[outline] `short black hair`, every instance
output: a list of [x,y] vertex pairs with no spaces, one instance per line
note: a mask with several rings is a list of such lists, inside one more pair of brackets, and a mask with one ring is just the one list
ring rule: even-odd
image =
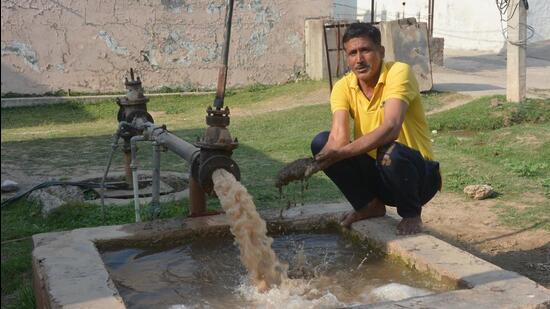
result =
[[374,27],[372,24],[360,22],[356,22],[349,25],[344,34],[342,40],[343,44],[344,44],[353,38],[364,37],[368,38],[373,41],[377,45],[381,46],[381,34],[378,28]]

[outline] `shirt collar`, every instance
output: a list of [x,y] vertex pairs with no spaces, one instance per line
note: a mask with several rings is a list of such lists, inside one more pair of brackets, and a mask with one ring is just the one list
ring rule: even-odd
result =
[[[388,70],[387,65],[388,64],[384,61],[382,61],[380,75],[377,84],[385,84],[386,79]],[[359,89],[358,80],[356,76],[353,72],[350,72],[352,76],[351,82],[350,83],[350,87],[355,89]]]

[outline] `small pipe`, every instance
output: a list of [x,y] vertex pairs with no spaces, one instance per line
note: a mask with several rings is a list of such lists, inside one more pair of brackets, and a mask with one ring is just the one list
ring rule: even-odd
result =
[[142,136],[134,136],[130,139],[131,149],[131,165],[133,184],[134,203],[135,213],[135,222],[141,222],[140,210],[139,193],[138,171],[137,160],[137,149],[136,145],[137,141],[142,141],[146,139]]
[[[131,155],[130,151],[127,150],[128,146],[126,145],[122,148],[124,148],[123,154],[124,162],[125,178],[128,189],[132,189],[133,187],[132,171],[131,166]],[[127,143],[126,141],[125,144]]]
[[189,197],[190,201],[189,214],[190,217],[204,215],[206,212],[206,194],[202,188],[197,180],[191,175],[189,179]]
[[160,177],[161,145],[157,141],[153,141],[153,160],[152,183],[152,189],[151,212],[151,217],[154,219],[158,218],[160,214]]
[[[129,140],[125,139],[124,144],[122,149],[123,153],[124,164],[125,178],[127,186],[127,188],[131,190],[133,188],[132,173],[130,165],[131,165],[131,153]],[[119,129],[118,129],[121,133],[127,130],[129,129],[127,128],[132,126],[131,124],[125,121],[121,121],[120,123],[119,121]]]
[[116,132],[113,137],[113,140],[111,146],[111,151],[108,157],[108,161],[101,181],[100,188],[101,186],[100,192],[101,206],[102,218],[104,224],[106,219],[105,212],[104,194],[105,190],[105,181],[107,177],[112,161],[116,148],[118,148],[118,142],[120,138],[120,126],[119,128]]

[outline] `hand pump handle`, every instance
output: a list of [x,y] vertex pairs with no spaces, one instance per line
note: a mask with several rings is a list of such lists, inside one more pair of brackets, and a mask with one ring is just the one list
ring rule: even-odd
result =
[[224,45],[223,48],[223,63],[219,70],[217,87],[216,96],[214,102],[214,106],[218,111],[222,108],[224,104],[224,100],[226,84],[227,80],[228,62],[229,50],[231,31],[233,8],[234,0],[227,0],[225,23]]

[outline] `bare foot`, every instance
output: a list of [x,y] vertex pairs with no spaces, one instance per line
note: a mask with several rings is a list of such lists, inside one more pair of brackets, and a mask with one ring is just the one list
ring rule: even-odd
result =
[[346,213],[340,223],[342,227],[350,228],[352,223],[358,221],[369,218],[378,217],[384,216],[386,212],[385,206],[379,199],[375,199],[366,207],[358,211],[353,211]]
[[416,216],[418,217],[407,218],[403,218],[399,224],[397,226],[397,234],[400,235],[410,235],[418,233],[422,231],[422,221],[420,216]]

